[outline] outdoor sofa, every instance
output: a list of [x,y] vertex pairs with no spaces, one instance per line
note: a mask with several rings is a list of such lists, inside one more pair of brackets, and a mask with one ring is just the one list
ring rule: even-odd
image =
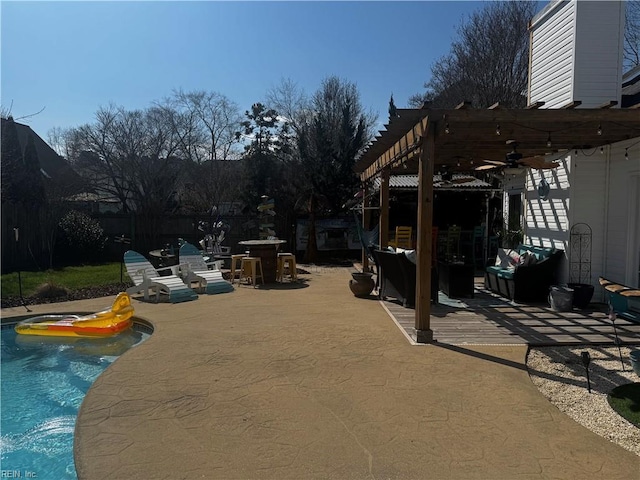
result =
[[564,255],[564,250],[521,244],[515,249],[509,250],[499,249],[495,264],[487,267],[485,273],[485,287],[493,292],[517,302],[538,302],[547,301],[551,286],[556,282],[556,277],[559,265]]
[[[394,298],[400,302],[404,307],[415,307],[416,280],[416,274],[415,251],[398,249],[400,251],[383,250],[375,249],[373,253],[378,275],[379,298],[384,299],[390,297]],[[437,270],[433,267],[431,278],[431,297],[432,301],[438,302],[438,281]]]

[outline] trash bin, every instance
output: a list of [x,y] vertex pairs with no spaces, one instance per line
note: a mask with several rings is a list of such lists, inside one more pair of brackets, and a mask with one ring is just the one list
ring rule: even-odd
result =
[[573,306],[577,308],[583,309],[588,306],[592,298],[594,293],[594,289],[593,285],[581,283],[568,283],[569,288],[573,289]]
[[549,303],[552,309],[552,310],[560,312],[571,311],[573,304],[573,294],[574,292],[572,288],[561,286],[552,286],[550,290],[549,297]]

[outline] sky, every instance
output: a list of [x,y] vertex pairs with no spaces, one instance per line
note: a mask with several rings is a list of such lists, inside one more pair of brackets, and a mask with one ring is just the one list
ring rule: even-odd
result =
[[242,113],[256,102],[264,102],[268,90],[288,78],[310,95],[319,88],[323,79],[334,75],[357,85],[364,108],[378,114],[380,128],[388,118],[388,106],[391,93],[398,108],[407,107],[409,96],[422,91],[434,61],[448,53],[458,27],[475,10],[482,9],[482,2],[445,1],[305,2],[235,1],[168,2],[160,1],[128,2],[35,2],[3,0],[0,4],[1,36],[0,104],[20,122],[27,124],[46,141],[52,127],[69,128],[93,122],[96,110],[111,103],[129,110],[142,109],[171,95],[173,90],[218,92],[237,103]]

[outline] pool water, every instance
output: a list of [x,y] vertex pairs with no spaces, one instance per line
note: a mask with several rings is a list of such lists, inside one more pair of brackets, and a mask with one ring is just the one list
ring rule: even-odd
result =
[[88,389],[103,370],[128,349],[150,336],[146,327],[135,324],[134,328],[113,337],[102,339],[87,339],[17,335],[12,326],[2,325],[0,342],[1,350],[1,414],[0,429],[1,473],[3,477],[49,479],[55,480],[76,479],[73,454],[73,437],[76,419],[80,405]]

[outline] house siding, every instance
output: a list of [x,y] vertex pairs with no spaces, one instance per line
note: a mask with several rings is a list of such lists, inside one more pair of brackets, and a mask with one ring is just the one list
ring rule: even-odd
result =
[[542,18],[531,26],[530,74],[529,93],[529,103],[540,101],[545,101],[545,108],[556,108],[566,104],[572,100],[573,90],[574,50],[575,26],[574,22],[576,5],[573,1],[560,2]]
[[624,2],[616,1],[579,1],[576,7],[577,22],[576,31],[574,89],[574,99],[582,101],[581,108],[593,108],[611,100],[620,102],[622,81],[622,49],[624,30]]
[[612,100],[620,102],[622,78],[622,49],[624,30],[624,2],[617,1],[599,2],[569,0],[557,3],[534,19],[531,28],[529,103],[545,101],[544,108],[559,108],[573,101],[582,101],[581,108],[593,108]]
[[[571,282],[588,283],[592,285],[598,284],[598,277],[602,274],[604,261],[602,254],[605,242],[605,230],[607,225],[606,198],[608,189],[606,180],[610,151],[608,147],[601,154],[599,150],[589,151],[577,156],[572,165],[571,180],[571,196],[572,208],[570,212],[567,276]],[[590,246],[585,245],[580,256],[579,245],[571,241],[571,228],[578,224],[586,224],[591,230]],[[601,301],[604,299],[595,295],[593,301]],[[585,270],[590,270],[589,278],[585,278]],[[582,266],[578,265],[580,261],[585,262]]]
[[[560,283],[576,282],[589,283],[596,286],[593,301],[605,301],[605,294],[598,284],[598,277],[602,276],[623,283],[638,287],[638,272],[640,261],[640,137],[631,140],[604,147],[602,153],[597,149],[586,151],[572,152],[555,160],[562,165],[556,169],[541,171],[531,170],[527,173],[525,187],[525,242],[535,245],[550,246],[565,249],[565,261],[561,264],[558,279]],[[572,262],[579,259],[571,255],[571,228],[578,223],[585,223],[591,228],[590,277],[588,281],[577,276],[578,271],[572,268]],[[537,186],[543,175],[551,187],[548,200],[539,199]],[[625,160],[626,147],[629,160]]]
[[[640,221],[640,192],[638,191],[640,182],[640,138],[636,138],[627,142],[622,142],[611,146],[611,161],[609,165],[609,189],[606,203],[607,223],[604,255],[603,276],[615,281],[638,286],[638,264],[640,260],[640,236],[638,232]],[[625,160],[625,150],[629,146],[628,153],[629,160]]]
[[[531,169],[527,172],[525,187],[525,242],[533,245],[558,248],[565,251],[565,260],[561,264],[559,275],[559,281],[565,284],[568,280],[568,271],[566,258],[568,251],[569,208],[571,202],[569,184],[569,172],[573,153],[567,157],[556,159],[561,164],[557,169],[540,171]],[[550,185],[550,192],[547,200],[543,200],[538,196],[537,186],[543,176]]]

